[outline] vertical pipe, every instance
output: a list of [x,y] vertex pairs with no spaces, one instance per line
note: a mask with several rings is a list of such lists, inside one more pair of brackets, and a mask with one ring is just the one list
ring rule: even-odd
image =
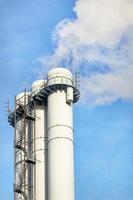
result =
[[[32,177],[33,181],[33,196],[34,198],[32,199],[36,199],[36,187],[35,189],[36,183],[36,163],[33,169],[33,179]],[[32,141],[33,149],[33,154],[36,160],[36,156],[35,151],[36,147],[35,140],[34,140],[36,137],[36,131],[35,133],[36,127],[36,123],[33,123],[33,143]],[[33,109],[35,110],[33,110],[35,118],[36,119],[35,105],[35,101],[34,104],[34,108]]]
[[[46,150],[47,152],[46,145],[46,107],[43,102],[40,104],[36,102],[35,106],[34,107],[36,115],[35,121],[34,136],[35,134],[34,141],[34,145],[35,147],[34,152],[36,156],[36,163],[34,177],[34,182],[33,186],[35,191],[34,196],[35,199],[36,197],[36,200],[47,200],[46,197],[47,193],[46,188]],[[32,86],[32,96],[33,96],[38,93],[41,88],[44,87],[44,80],[40,80],[35,82],[34,82]]]
[[[52,85],[54,83],[60,84],[60,87],[55,90],[53,93],[48,96],[48,111],[47,117],[48,121],[47,125],[48,143],[48,200],[74,200],[74,161],[73,138],[73,126],[72,103],[67,103],[66,95],[66,89],[63,89],[63,83],[66,83],[70,81],[70,85],[72,82],[72,76],[68,70],[63,69],[59,68],[55,68],[55,69],[50,71],[48,75],[48,85]],[[55,87],[56,88],[56,84]]]
[[[31,164],[29,164],[28,171],[28,183],[29,189],[28,193],[30,193],[28,195],[32,200],[33,196],[33,189],[32,191],[33,184],[32,177],[33,179],[32,173],[33,169],[33,165]],[[32,144],[33,138],[32,133],[33,133],[32,129],[32,125],[33,125],[31,121],[29,121],[28,126],[28,134],[29,132],[28,137],[28,152],[30,153],[30,157],[33,159],[35,158],[33,158],[31,153],[32,151]]]
[[45,187],[45,175],[46,157],[46,145],[45,147],[46,141],[46,135],[43,134],[46,133],[46,124],[44,119],[46,119],[46,107],[45,109],[44,105],[36,105],[35,110],[36,108],[36,119],[35,124],[36,122],[36,128],[35,133],[36,131],[36,137],[34,141],[35,141],[36,147],[35,151],[36,157],[36,191],[36,199],[41,200],[45,200],[45,192],[46,194]]
[[[16,176],[16,149],[14,146],[14,200],[16,200],[16,194],[15,190]],[[15,146],[16,134],[16,95],[14,98],[14,106],[15,104],[14,109],[14,144]]]

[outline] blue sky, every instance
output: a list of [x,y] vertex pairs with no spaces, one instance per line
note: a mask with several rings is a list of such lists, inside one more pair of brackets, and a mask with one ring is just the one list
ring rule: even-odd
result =
[[[75,169],[76,191],[76,200],[133,200],[133,194],[132,190],[133,184],[133,174],[132,170],[133,162],[133,151],[132,144],[133,138],[132,134],[133,130],[133,107],[131,90],[132,86],[129,74],[132,74],[132,57],[131,46],[128,45],[131,40],[131,29],[126,28],[125,35],[128,41],[122,40],[117,41],[119,36],[107,34],[110,37],[103,41],[103,36],[107,36],[100,31],[98,35],[93,34],[95,41],[95,45],[88,38],[84,41],[77,35],[72,34],[70,27],[76,24],[75,30],[80,30],[76,27],[82,27],[78,20],[83,14],[79,8],[80,4],[80,0],[75,12],[73,12],[75,0],[51,0],[47,1],[39,0],[29,1],[7,0],[0,0],[0,88],[1,92],[0,99],[0,129],[1,133],[0,142],[0,154],[1,158],[0,169],[0,200],[6,200],[8,199],[13,200],[13,130],[8,124],[5,115],[5,111],[4,104],[10,96],[12,106],[13,104],[13,96],[22,91],[26,86],[29,90],[32,82],[40,76],[44,77],[46,72],[52,63],[58,64],[62,63],[66,66],[69,62],[72,71],[79,69],[81,73],[81,87],[86,92],[82,92],[81,103],[75,105],[74,110],[75,144]],[[79,47],[69,45],[74,44],[76,36]],[[104,29],[104,33],[110,33],[110,29]],[[120,61],[129,66],[125,69]],[[66,18],[70,20],[63,21],[61,26],[60,22]],[[69,57],[71,51],[71,56],[75,56],[74,59]],[[125,56],[124,49],[126,49],[127,56]],[[124,26],[121,22],[121,31]],[[106,53],[109,57],[103,57]],[[53,39],[52,33],[56,36]],[[91,27],[93,31],[96,27]],[[117,52],[118,47],[122,46]],[[116,31],[114,26],[112,30]],[[112,41],[110,45],[108,40]],[[99,70],[98,66],[102,67]],[[130,80],[124,82],[123,80]],[[68,34],[69,30],[71,34]],[[115,83],[115,86],[111,83]]]

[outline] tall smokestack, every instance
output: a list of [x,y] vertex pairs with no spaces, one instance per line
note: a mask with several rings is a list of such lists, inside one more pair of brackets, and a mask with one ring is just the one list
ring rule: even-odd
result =
[[[47,155],[47,142],[46,140],[47,136],[46,117],[46,115],[47,111],[46,106],[44,101],[39,102],[37,101],[35,102],[33,111],[35,114],[35,121],[33,125],[33,140],[34,152],[36,159],[36,164],[34,168],[34,171],[32,171],[33,179],[33,195],[36,200],[47,200],[47,186],[46,188],[47,182],[47,178],[46,173],[47,169],[47,163],[46,159]],[[46,88],[46,81],[42,80],[37,80],[39,81],[35,81],[32,85],[32,94],[31,92],[32,97],[33,97],[39,93],[45,86]]]
[[[74,200],[74,162],[73,139],[73,116],[72,112],[73,102],[73,77],[71,73],[66,69],[60,68],[56,68],[49,71],[48,76],[48,86],[54,85],[55,89],[53,91],[48,97],[48,106],[47,104],[48,112],[47,118],[48,122],[47,126],[48,142],[48,194],[49,200]],[[67,84],[67,87],[64,86]]]
[[48,72],[48,76],[46,81],[43,80],[35,81],[32,85],[31,95],[27,92],[19,94],[15,100],[15,108],[13,112],[9,114],[8,121],[13,126],[15,131],[14,140],[14,155],[15,161],[14,165],[15,169],[14,200],[75,200],[74,183],[74,149],[73,142],[74,144],[73,131],[73,103],[77,102],[80,95],[74,80],[73,76],[70,71],[64,68],[54,68]]

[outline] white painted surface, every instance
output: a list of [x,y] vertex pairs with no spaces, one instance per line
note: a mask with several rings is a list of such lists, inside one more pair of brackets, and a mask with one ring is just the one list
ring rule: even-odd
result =
[[55,69],[51,69],[48,73],[48,80],[47,85],[62,84],[73,85],[73,79],[72,75],[70,71],[64,68],[53,68]]
[[48,200],[74,200],[74,161],[73,140],[73,124],[72,107],[72,103],[71,105],[66,103],[66,91],[59,91],[55,92],[48,97],[48,113],[47,117],[48,123],[48,174]]
[[66,98],[66,102],[70,104],[73,102],[73,88],[72,87],[68,87],[67,89]]
[[[46,176],[46,163],[47,163],[46,159],[47,155],[47,152],[46,147],[47,149],[46,142],[46,135],[47,131],[46,126],[46,107],[43,103],[42,105],[35,105],[35,124],[34,128],[35,138],[33,138],[33,139],[35,146],[34,153],[36,157],[35,172],[34,174],[33,172],[33,184],[34,198],[37,200],[46,200],[47,194],[46,189],[47,191]],[[39,81],[35,81],[32,85],[32,90],[31,95],[33,96],[35,95],[42,89],[46,86],[46,80],[37,80]]]
[[38,93],[38,92],[46,86],[46,80],[38,80],[34,82],[33,81],[31,95],[32,97]]
[[23,93],[19,93],[16,97],[16,98],[17,108],[19,104],[23,105],[28,104],[29,97],[31,93],[29,92],[21,92]]
[[47,154],[46,145],[46,107],[43,105],[36,105],[35,108],[36,115],[35,126],[35,135],[36,135],[34,140],[35,144],[35,150],[36,160],[35,171],[34,184],[35,194],[36,200],[47,200],[46,197],[47,193],[46,195],[46,152]]

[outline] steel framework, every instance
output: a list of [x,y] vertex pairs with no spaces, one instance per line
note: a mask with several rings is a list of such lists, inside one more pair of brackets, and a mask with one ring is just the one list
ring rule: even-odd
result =
[[30,100],[30,96],[28,100],[28,105],[27,107],[26,96],[26,90],[23,99],[24,97],[24,102],[25,103],[21,104],[21,100],[16,100],[16,96],[15,99],[14,120],[14,177],[15,182],[14,185],[14,200],[31,200],[33,191],[32,192],[33,185],[32,187],[32,182],[30,178],[31,173],[32,169],[35,164],[35,154],[34,156],[33,151],[34,145],[33,147],[31,128],[34,123],[35,119],[35,115],[34,110],[30,104],[29,105]]

